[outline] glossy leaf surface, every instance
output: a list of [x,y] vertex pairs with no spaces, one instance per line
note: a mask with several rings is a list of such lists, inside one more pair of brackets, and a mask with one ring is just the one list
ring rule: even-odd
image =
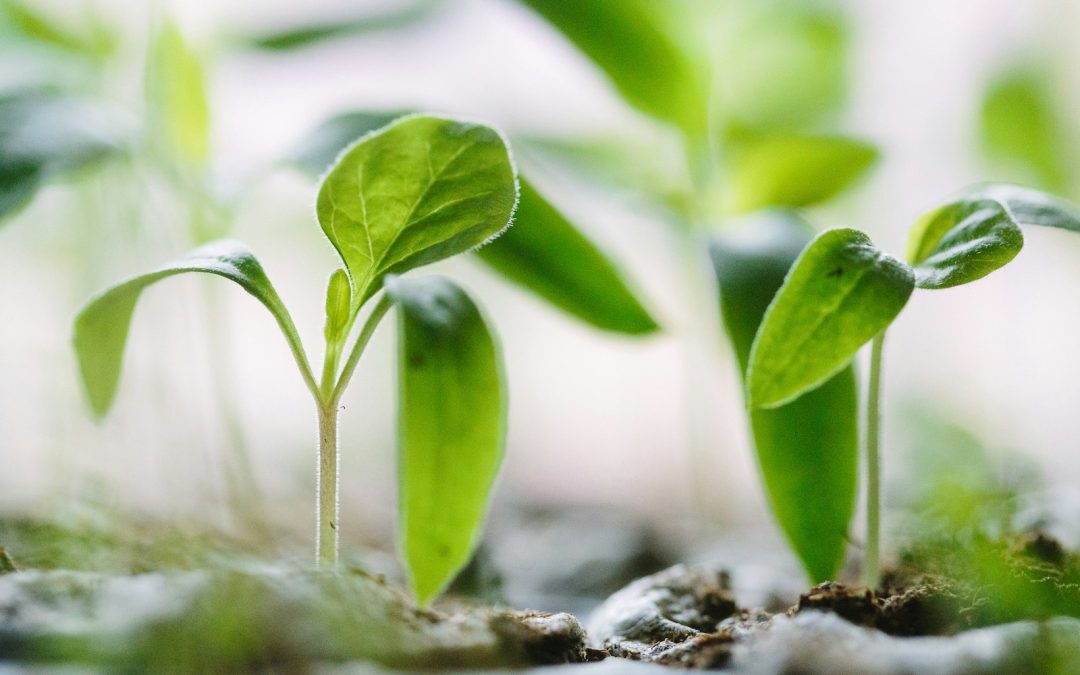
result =
[[1005,183],[986,183],[973,186],[965,192],[966,199],[991,199],[999,201],[1006,207],[1017,224],[1021,226],[1042,226],[1080,232],[1080,209],[1068,201],[1042,191]]
[[903,308],[914,288],[914,273],[907,265],[888,256],[875,247],[865,234],[853,229],[834,229],[819,235],[799,256],[765,314],[751,350],[747,380],[748,406],[752,408],[772,408],[792,400],[822,384],[849,364],[858,349],[887,327]]
[[[857,484],[857,390],[853,366],[848,366],[815,390],[774,409],[750,411],[750,420],[760,471],[774,516],[814,583],[834,579],[844,559],[849,525],[854,513]],[[767,308],[795,260],[812,237],[809,225],[792,212],[774,211],[748,217],[735,232],[715,237],[710,243],[710,254],[719,285],[723,320],[743,374],[748,367],[751,344]]]
[[353,282],[354,310],[380,288],[385,274],[398,273],[472,249],[494,237],[508,226],[518,198],[515,169],[503,138],[497,131],[482,125],[431,116],[409,116],[367,136],[345,151],[326,175],[319,190],[316,209],[322,229],[340,255]]
[[90,300],[76,317],[73,340],[83,384],[93,411],[99,418],[107,413],[115,397],[122,368],[123,355],[134,310],[142,291],[156,282],[179,274],[195,272],[221,276],[238,284],[270,310],[299,358],[303,353],[295,327],[290,316],[256,258],[246,246],[237,241],[221,240],[196,249],[188,254],[149,273],[136,276],[109,289]]
[[485,320],[469,296],[450,280],[436,276],[406,279],[391,276],[386,280],[386,289],[399,311],[399,545],[417,601],[424,604],[436,596],[468,561],[478,540],[490,493],[502,461],[505,440],[507,404],[501,353]]
[[526,181],[522,179],[520,200],[514,226],[489,245],[476,251],[480,258],[505,277],[531,290],[555,306],[600,329],[630,334],[644,334],[658,330],[658,325],[627,285],[618,270],[602,252],[579,232],[568,220]]

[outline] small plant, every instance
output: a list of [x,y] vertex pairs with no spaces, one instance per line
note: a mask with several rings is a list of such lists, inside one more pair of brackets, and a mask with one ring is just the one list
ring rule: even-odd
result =
[[[1022,225],[1042,225],[1080,232],[1080,213],[1067,203],[1039,191],[1003,184],[988,184],[972,187],[957,199],[924,215],[911,230],[906,264],[878,250],[864,233],[853,229],[833,229],[820,234],[802,251],[767,309],[751,348],[747,377],[747,406],[752,410],[773,409],[801,398],[849,367],[859,348],[872,341],[864,434],[866,470],[866,546],[864,584],[876,587],[879,571],[880,531],[880,406],[883,353],[886,330],[902,310],[915,288],[943,289],[976,281],[1011,261],[1023,247]],[[825,531],[848,527],[846,522],[816,523]]]
[[[114,286],[91,300],[75,319],[74,342],[83,381],[93,412],[104,417],[115,398],[131,316],[142,290],[157,281],[190,271],[217,275],[237,283],[269,309],[284,334],[303,379],[315,401],[318,420],[317,565],[328,570],[336,567],[339,544],[338,412],[340,400],[379,321],[396,305],[399,319],[399,545],[416,597],[422,604],[437,595],[471,555],[503,453],[506,421],[506,397],[500,352],[489,327],[472,299],[452,281],[439,275],[414,279],[398,276],[418,267],[475,248],[499,235],[509,224],[517,202],[517,173],[502,135],[489,127],[427,115],[405,117],[366,136],[343,151],[320,183],[316,210],[319,224],[345,265],[330,275],[326,296],[325,346],[321,376],[317,380],[289,313],[253,253],[241,242],[226,240],[210,243],[167,265]],[[361,328],[349,344],[358,321]]]

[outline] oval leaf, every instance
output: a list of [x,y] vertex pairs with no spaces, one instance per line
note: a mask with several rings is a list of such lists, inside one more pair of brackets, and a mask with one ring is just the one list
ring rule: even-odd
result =
[[448,279],[435,276],[416,279],[387,278],[386,290],[399,309],[399,544],[417,601],[423,604],[435,597],[467,562],[477,543],[491,490],[502,461],[506,430],[506,395],[501,354],[482,315],[468,295]]
[[527,288],[557,307],[601,329],[630,334],[644,334],[656,331],[659,326],[629,288],[614,264],[526,181],[522,179],[520,200],[514,226],[493,242],[477,251],[479,258],[508,279]]
[[148,103],[166,146],[173,155],[187,164],[196,167],[204,165],[209,155],[210,133],[210,111],[203,65],[199,57],[188,44],[175,24],[167,21],[155,36],[148,59],[147,87]]
[[431,116],[411,116],[402,119],[360,140],[342,154],[321,183],[317,201],[317,215],[323,230],[343,260],[353,282],[354,311],[381,287],[385,274],[398,273],[469,250],[491,239],[508,226],[516,204],[517,190],[515,170],[504,139],[497,131],[482,125]]
[[992,199],[964,198],[938,208],[923,216],[912,229],[909,244],[909,262],[914,266],[917,286],[921,288],[939,289],[962,285],[979,279],[1002,267],[1014,258],[1023,246],[1023,234],[1009,211],[1001,201]]
[[198,248],[181,258],[165,265],[150,273],[136,276],[105,291],[94,298],[80,311],[75,320],[73,341],[83,383],[92,409],[98,417],[104,416],[114,400],[120,377],[124,350],[134,309],[142,291],[155,282],[181,273],[198,272],[222,276],[238,284],[270,310],[289,342],[306,380],[310,380],[310,372],[292,319],[253,253],[241,242],[230,240],[222,240]]
[[752,408],[775,408],[819,386],[846,366],[860,348],[888,326],[905,305],[914,287],[914,273],[907,265],[888,256],[875,247],[866,235],[854,229],[834,229],[821,234],[800,255],[766,312],[752,347],[747,378],[747,405]]
[[[834,578],[844,560],[849,526],[854,513],[857,487],[858,401],[854,367],[848,366],[820,387],[791,402],[771,410],[750,411],[753,438],[763,481],[774,516],[814,584]],[[723,320],[743,374],[748,366],[752,341],[767,308],[796,258],[811,238],[810,226],[793,212],[774,211],[748,218],[735,232],[710,241],[710,252],[719,285]]]
[[735,150],[730,168],[730,180],[727,197],[728,209],[736,214],[771,206],[801,207],[829,200],[867,172],[878,157],[876,149],[871,145],[852,139],[842,137],[785,135],[764,137],[744,144]]

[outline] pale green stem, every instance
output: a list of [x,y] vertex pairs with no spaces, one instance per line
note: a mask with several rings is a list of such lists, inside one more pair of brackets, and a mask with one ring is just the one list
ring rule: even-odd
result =
[[325,403],[336,406],[349,382],[364,350],[379,322],[393,304],[388,296],[383,295],[373,309],[362,328],[343,368],[329,400]]
[[339,544],[338,526],[340,513],[338,493],[340,480],[338,471],[339,449],[337,439],[337,405],[318,405],[318,444],[319,456],[317,478],[318,499],[316,529],[316,567],[332,571],[337,567]]
[[881,418],[881,378],[885,332],[883,330],[872,342],[866,413],[865,438],[867,477],[866,498],[866,548],[863,573],[863,583],[868,588],[876,588],[879,582],[880,568],[880,519],[881,497],[880,491],[881,479],[880,456]]

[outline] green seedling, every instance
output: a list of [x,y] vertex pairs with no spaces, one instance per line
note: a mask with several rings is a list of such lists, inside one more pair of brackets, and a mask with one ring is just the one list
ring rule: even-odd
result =
[[[971,188],[955,200],[924,215],[911,230],[906,264],[880,251],[863,232],[852,229],[830,229],[813,240],[800,254],[766,311],[749,353],[746,392],[748,407],[754,412],[775,409],[808,396],[848,368],[859,349],[872,341],[864,434],[866,470],[866,552],[863,577],[867,586],[877,586],[880,545],[880,439],[883,348],[886,330],[903,309],[914,289],[944,289],[976,281],[1010,262],[1024,245],[1021,226],[1042,225],[1080,232],[1080,213],[1069,204],[1039,191],[1003,184],[985,184]],[[846,522],[817,523],[827,531],[848,527]]]
[[437,595],[471,555],[481,525],[489,493],[501,462],[505,437],[506,399],[501,356],[490,328],[471,298],[451,280],[437,276],[410,278],[399,276],[413,269],[478,247],[506,230],[518,198],[515,168],[502,135],[487,126],[418,114],[401,119],[365,137],[345,150],[325,175],[318,192],[316,212],[320,226],[344,264],[330,275],[326,297],[325,347],[321,377],[316,379],[293,321],[258,260],[244,244],[229,240],[214,242],[152,272],[129,279],[93,298],[75,319],[74,343],[89,403],[98,417],[105,415],[115,398],[131,317],[142,290],[160,280],[188,272],[217,275],[237,283],[269,309],[286,338],[301,375],[317,406],[318,434],[317,564],[328,570],[336,567],[339,545],[338,412],[342,396],[377,325],[392,307],[397,307],[399,330],[399,547],[417,598],[422,604]]

